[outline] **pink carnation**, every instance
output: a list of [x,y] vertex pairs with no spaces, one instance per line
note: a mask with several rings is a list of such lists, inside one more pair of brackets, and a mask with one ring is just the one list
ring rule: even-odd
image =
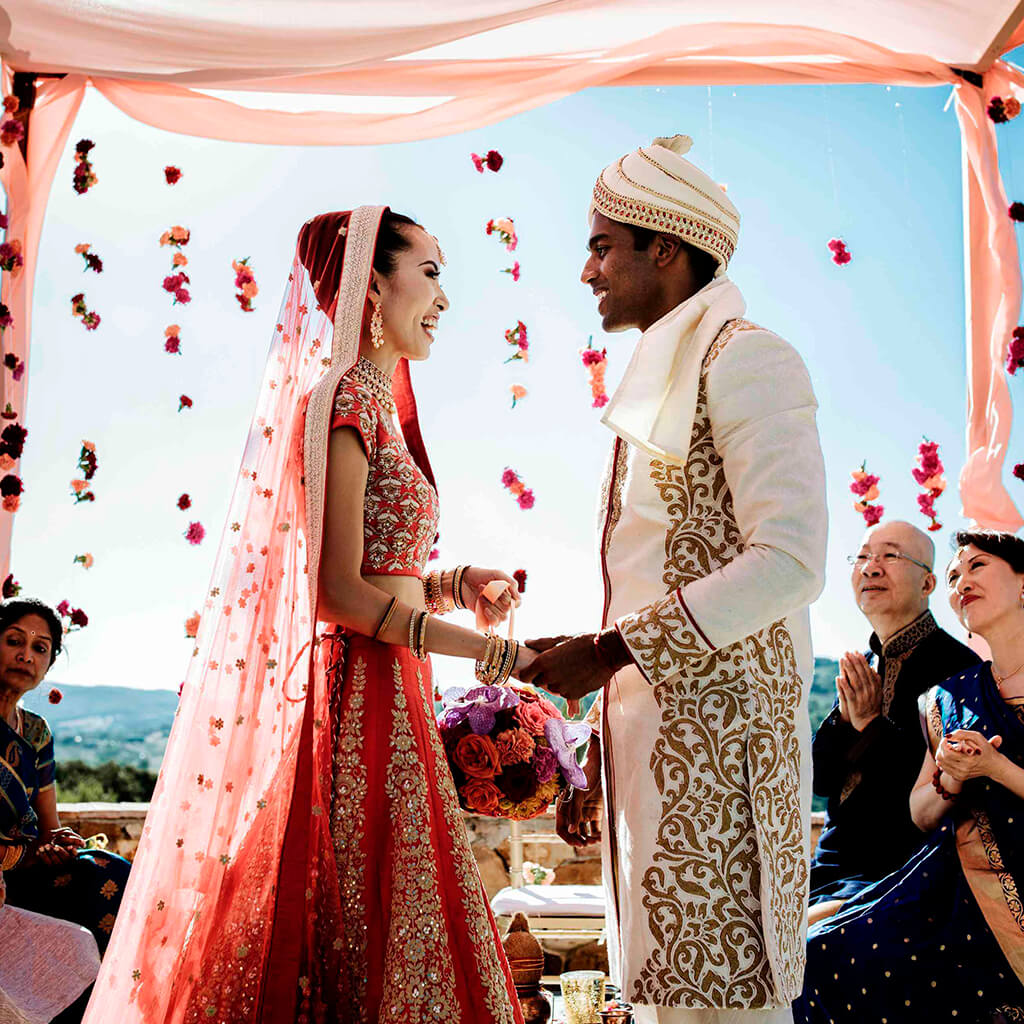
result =
[[185,536],[191,545],[199,545],[205,536],[205,530],[201,523],[191,521],[185,534]]
[[589,366],[600,363],[605,360],[605,353],[596,349],[588,348],[581,351],[582,362],[584,366]]
[[864,511],[863,515],[867,526],[874,526],[880,521],[884,513],[884,507],[880,505],[869,505]]
[[503,485],[507,488],[517,481],[518,478],[516,473],[510,469],[504,469],[501,480]]
[[875,475],[868,474],[862,478],[851,483],[850,488],[851,492],[859,496],[864,495],[880,482],[880,478]]
[[521,509],[527,510],[534,507],[535,501],[534,494],[531,489],[526,489],[518,496],[517,501]]
[[534,752],[532,765],[537,777],[538,782],[542,784],[554,779],[557,773],[558,767],[557,757],[549,747],[537,747]]
[[179,288],[174,292],[175,302],[185,304],[191,302],[191,296],[188,290],[184,288]]

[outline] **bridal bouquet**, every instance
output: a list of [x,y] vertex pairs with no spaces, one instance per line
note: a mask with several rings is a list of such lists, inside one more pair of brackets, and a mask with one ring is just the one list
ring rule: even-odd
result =
[[445,693],[438,726],[462,808],[487,816],[523,820],[541,815],[567,784],[583,789],[587,781],[577,758],[577,749],[585,745],[592,731],[586,723],[566,721],[556,706],[531,687],[516,685],[451,688]]

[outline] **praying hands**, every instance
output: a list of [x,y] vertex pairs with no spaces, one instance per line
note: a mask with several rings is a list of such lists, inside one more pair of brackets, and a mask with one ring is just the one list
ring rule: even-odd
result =
[[836,678],[836,683],[840,714],[843,720],[850,723],[858,731],[862,731],[869,723],[882,714],[882,689],[880,676],[868,663],[864,654],[847,652],[840,660],[840,673]]

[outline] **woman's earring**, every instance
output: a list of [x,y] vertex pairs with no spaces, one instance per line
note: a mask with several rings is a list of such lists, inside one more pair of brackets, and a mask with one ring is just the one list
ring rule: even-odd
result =
[[382,307],[378,300],[374,305],[370,323],[371,343],[376,350],[380,348],[384,345]]

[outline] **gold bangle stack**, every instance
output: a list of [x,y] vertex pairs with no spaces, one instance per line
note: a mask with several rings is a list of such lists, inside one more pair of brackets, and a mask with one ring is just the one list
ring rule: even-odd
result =
[[392,597],[383,616],[378,625],[373,635],[374,640],[379,639],[384,631],[387,627],[391,619],[398,604],[398,597]]
[[475,676],[484,685],[503,685],[510,677],[518,656],[519,643],[514,639],[504,640],[490,633],[486,638],[486,646],[482,658],[475,663]]
[[454,609],[454,603],[448,601],[444,593],[443,582],[443,574],[439,571],[433,571],[422,579],[425,605],[430,613],[437,614],[445,614]]
[[461,590],[463,577],[468,566],[462,565],[456,567],[453,573],[452,582],[452,600],[456,609],[465,609],[466,607],[462,599],[462,594]]
[[414,657],[421,662],[426,660],[426,652],[425,647],[427,623],[430,617],[427,611],[414,609],[410,615],[409,626],[409,639],[408,646]]

